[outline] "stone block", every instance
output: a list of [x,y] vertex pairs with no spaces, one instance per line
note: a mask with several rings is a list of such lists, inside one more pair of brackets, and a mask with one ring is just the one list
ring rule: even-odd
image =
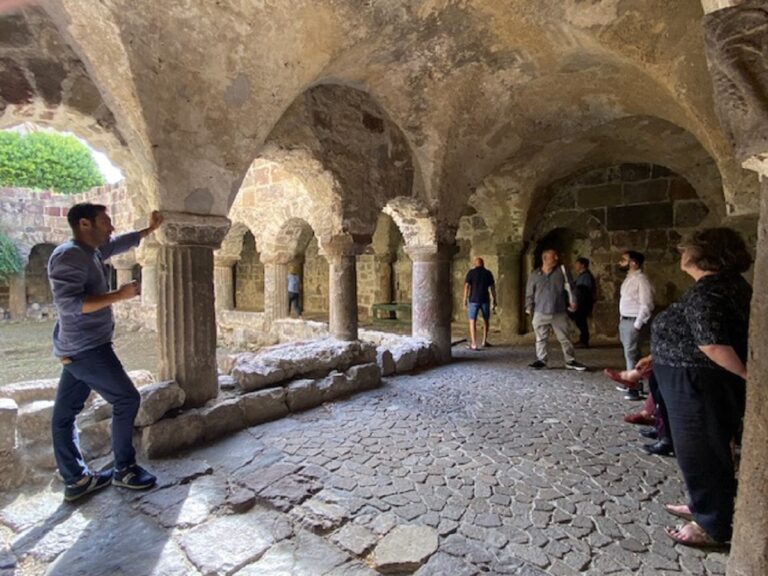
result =
[[668,185],[669,181],[666,179],[660,179],[656,180],[649,180],[638,182],[625,183],[623,187],[623,196],[624,204],[642,204],[658,202],[664,202],[668,200]]
[[354,382],[350,381],[345,374],[337,372],[333,372],[326,377],[317,381],[317,386],[321,393],[324,401],[328,401],[351,394],[355,391],[355,387]]
[[674,225],[681,228],[688,227],[693,227],[699,225],[709,213],[709,209],[703,202],[696,200],[683,201],[675,202],[674,207]]
[[324,400],[324,392],[320,388],[316,380],[307,379],[303,379],[292,382],[286,387],[285,392],[286,403],[290,412],[295,412],[307,409],[321,404]]
[[607,227],[608,231],[625,230],[641,230],[667,228],[673,227],[673,205],[669,202],[627,206],[610,206],[607,211]]
[[593,208],[618,205],[622,203],[622,187],[620,183],[589,187],[580,189],[577,193],[577,203],[579,208]]
[[154,458],[169,455],[175,455],[181,450],[191,447],[202,442],[205,436],[205,420],[198,411],[194,410],[181,414],[174,418],[163,419],[141,429],[140,445],[142,453],[150,458]]
[[402,346],[404,347],[398,347],[392,350],[393,359],[396,367],[396,374],[411,372],[416,366],[418,358],[418,350],[408,347]]
[[372,389],[378,387],[381,383],[381,369],[377,363],[369,363],[351,367],[346,374],[347,380],[353,384],[353,390],[355,391]]
[[428,366],[434,363],[437,355],[431,344],[419,348],[417,352],[417,366],[422,367]]
[[53,379],[44,379],[20,382],[10,384],[0,387],[0,397],[14,399],[18,405],[21,405],[36,401],[55,399],[59,378]]
[[377,350],[377,357],[376,361],[380,368],[381,376],[388,376],[395,373],[396,367],[392,353],[387,348],[380,346]]
[[251,426],[279,418],[285,416],[289,411],[286,401],[286,393],[285,389],[281,387],[277,387],[241,395],[238,400],[244,415],[244,421],[246,426]]
[[112,418],[112,406],[105,400],[101,397],[93,393],[90,398],[94,398],[88,406],[78,415],[77,420],[79,426],[84,426],[89,423],[93,423]]
[[0,453],[10,453],[16,448],[16,432],[18,416],[18,407],[17,402],[9,398],[2,398],[0,401]]
[[148,385],[140,389],[141,399],[141,404],[135,422],[135,426],[140,427],[149,425],[161,419],[169,410],[181,407],[185,400],[185,393],[181,387],[174,381],[165,381]]
[[429,557],[437,551],[438,543],[438,536],[435,530],[426,526],[398,526],[383,538],[376,547],[373,553],[373,560],[376,570],[382,573],[409,573],[416,570],[429,559]]
[[232,374],[237,381],[241,389],[246,392],[266,388],[291,377],[285,370],[278,367],[265,365],[257,361],[252,362],[241,362],[233,369]]
[[627,163],[620,166],[620,177],[622,181],[626,182],[651,179],[652,171],[652,164],[645,164]]
[[212,440],[232,433],[243,429],[246,427],[244,414],[239,405],[239,399],[235,398],[219,402],[214,405],[201,410],[200,413],[204,421],[205,440]]
[[111,449],[111,419],[96,421],[88,421],[79,427],[79,431],[80,445],[84,455],[88,459],[96,458],[110,453]]
[[698,199],[698,195],[694,187],[684,178],[675,178],[670,180],[669,189],[669,196],[672,201],[681,200],[689,200]]
[[54,402],[50,400],[39,400],[21,407],[18,412],[18,418],[17,423],[19,438],[22,443],[50,442],[51,434],[51,424]]

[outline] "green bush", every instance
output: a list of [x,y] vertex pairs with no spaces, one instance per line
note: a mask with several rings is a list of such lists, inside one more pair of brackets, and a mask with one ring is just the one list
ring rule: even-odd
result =
[[77,140],[74,136],[43,132],[36,132],[22,136],[16,132],[0,132],[0,185],[39,189],[49,189],[62,193],[79,193],[104,184],[104,181],[87,147]]
[[16,246],[4,233],[0,232],[0,282],[5,283],[11,277],[15,275],[21,270],[22,262]]

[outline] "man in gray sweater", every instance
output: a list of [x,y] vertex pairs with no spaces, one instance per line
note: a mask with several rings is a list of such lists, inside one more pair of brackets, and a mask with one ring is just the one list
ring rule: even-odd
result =
[[[557,251],[550,249],[542,251],[542,266],[534,271],[528,280],[526,291],[525,313],[534,317],[532,323],[536,338],[536,360],[528,366],[535,369],[546,368],[548,356],[548,336],[553,330],[562,347],[566,369],[585,371],[587,367],[575,360],[574,348],[568,336],[568,323],[567,310],[576,311],[577,306],[573,285],[563,266],[559,266],[559,257]],[[566,295],[567,294],[568,305],[566,305]]]

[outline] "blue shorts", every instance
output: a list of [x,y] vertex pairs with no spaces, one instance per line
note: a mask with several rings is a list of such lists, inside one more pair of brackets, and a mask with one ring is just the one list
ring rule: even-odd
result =
[[490,317],[490,303],[474,303],[470,302],[468,305],[468,316],[469,320],[476,320],[479,312],[482,312],[483,318],[487,321]]

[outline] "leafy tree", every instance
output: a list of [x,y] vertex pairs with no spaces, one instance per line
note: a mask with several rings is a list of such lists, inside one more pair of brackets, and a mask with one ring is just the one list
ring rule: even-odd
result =
[[22,262],[16,246],[4,233],[0,232],[0,282],[5,283],[11,277],[20,272],[22,266]]
[[85,191],[97,186],[103,185],[104,181],[87,147],[73,136],[44,132],[34,132],[23,136],[15,132],[0,132],[0,185],[22,187],[36,189],[49,189],[62,193],[76,193]]

